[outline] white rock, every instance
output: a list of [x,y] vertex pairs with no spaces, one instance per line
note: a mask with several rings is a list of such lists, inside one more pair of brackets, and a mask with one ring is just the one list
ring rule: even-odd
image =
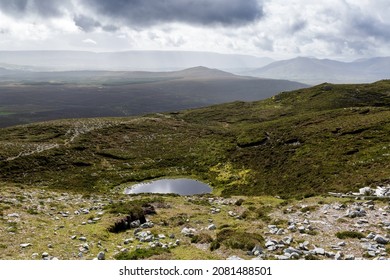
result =
[[243,259],[237,256],[234,255],[229,257],[225,260],[243,260]]
[[316,248],[312,251],[316,254],[319,255],[324,255],[325,254],[325,250],[322,248]]
[[30,243],[24,243],[20,244],[21,249],[22,248],[26,248],[30,246],[32,246],[32,244]]
[[216,228],[215,224],[211,224],[208,226],[208,230],[216,230]]
[[6,215],[9,217],[13,217],[18,218],[21,216],[17,213],[13,213]]

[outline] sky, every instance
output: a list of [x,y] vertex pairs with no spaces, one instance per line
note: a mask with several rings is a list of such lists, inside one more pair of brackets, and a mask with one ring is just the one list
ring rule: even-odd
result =
[[335,59],[349,61],[361,58],[381,56],[390,56],[390,6],[388,0],[223,0],[0,0],[0,50],[78,50],[100,52],[135,50],[164,50],[203,51],[223,53],[245,54],[278,59],[285,59],[301,56]]

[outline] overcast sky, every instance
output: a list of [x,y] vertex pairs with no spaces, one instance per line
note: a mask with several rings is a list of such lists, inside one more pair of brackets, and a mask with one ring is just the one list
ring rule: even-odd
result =
[[300,56],[311,56],[346,60],[374,56],[390,56],[390,6],[388,0],[163,0],[0,0],[0,50],[84,50],[101,52],[107,51],[142,50],[186,50],[246,54],[282,59]]

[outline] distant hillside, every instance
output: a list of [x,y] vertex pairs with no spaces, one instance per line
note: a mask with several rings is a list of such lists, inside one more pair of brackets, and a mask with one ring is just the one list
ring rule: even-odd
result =
[[274,62],[268,65],[253,71],[245,72],[245,74],[266,78],[271,78],[285,79],[302,82],[310,84],[317,84],[325,82],[338,83],[356,83],[373,82],[377,80],[390,78],[390,57],[374,58],[347,63],[326,59],[319,59],[313,58],[300,57],[292,59]]
[[208,52],[164,51],[138,51],[110,52],[100,53],[76,51],[0,51],[0,66],[22,70],[30,70],[34,68],[38,71],[42,71],[46,70],[51,71],[92,70],[128,71],[141,70],[155,71],[164,70],[163,71],[189,68],[201,65],[211,68],[225,69],[230,70],[235,69],[254,68],[261,67],[273,61],[271,58],[261,58],[245,55],[221,54]]
[[307,87],[303,84],[284,80],[263,79],[239,76],[219,70],[202,67],[196,67],[180,71],[166,72],[152,72],[138,71],[134,72],[120,71],[79,71],[57,72],[6,71],[3,75],[0,71],[0,127],[4,127],[19,124],[66,118],[103,117],[128,116],[159,112],[176,111],[184,109],[195,108],[232,101],[249,101],[260,100],[274,95],[282,91],[290,90]]
[[162,177],[179,176],[195,177],[210,183],[215,193],[225,195],[278,195],[284,198],[318,195],[331,191],[346,192],[365,186],[382,184],[390,182],[390,81],[382,81],[371,84],[351,85],[322,84],[315,87],[282,93],[266,100],[254,102],[235,102],[192,110],[127,118],[104,118],[55,121],[0,129],[0,181],[18,183],[28,186],[47,186],[51,188],[84,192],[108,192],[126,184]]

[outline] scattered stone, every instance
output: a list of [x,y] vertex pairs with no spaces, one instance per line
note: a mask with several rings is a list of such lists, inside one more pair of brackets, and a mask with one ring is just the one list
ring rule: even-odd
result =
[[130,228],[138,228],[141,224],[140,225],[140,220],[136,220],[130,223]]
[[286,245],[290,245],[293,240],[293,237],[289,236],[287,236],[282,239],[282,243]]
[[135,240],[132,238],[128,238],[130,239],[125,239],[124,242],[125,246],[126,245],[133,242]]
[[87,238],[85,237],[80,237],[79,240],[82,241],[87,241]]
[[98,253],[97,258],[99,260],[105,260],[105,253],[106,252],[102,251]]
[[376,252],[374,251],[368,251],[367,254],[368,255],[371,257],[376,257]]
[[265,243],[265,247],[267,247],[267,248],[275,245],[276,243],[273,241],[270,240]]
[[237,256],[234,255],[229,257],[225,260],[243,260],[243,259]]
[[41,254],[43,255],[41,255],[43,259],[46,258],[50,257],[49,256],[49,253],[45,252],[43,253]]
[[302,255],[303,253],[303,252],[299,250],[292,247],[291,247],[284,249],[283,253],[284,251],[285,255],[287,252],[287,254],[291,254],[296,253],[294,254]]
[[374,241],[378,242],[376,243],[387,245],[385,244],[389,243],[389,240],[386,238],[378,234],[378,236],[377,234],[374,238]]
[[352,254],[348,255],[346,255],[345,258],[345,260],[355,260],[355,256]]
[[72,238],[70,239],[74,240],[78,237],[75,235],[74,235],[70,237]]
[[216,228],[215,224],[211,224],[208,226],[208,230],[216,230]]
[[228,211],[228,215],[232,217],[238,216],[236,215],[238,214],[232,211]]
[[340,247],[346,246],[346,242],[344,241],[340,242],[336,245],[338,246],[342,246]]
[[330,252],[326,251],[325,254],[328,258],[334,258],[336,254],[334,252]]
[[250,253],[251,253],[250,255],[258,256],[258,255],[262,254],[263,250],[259,245],[256,245],[252,250]]
[[30,243],[24,243],[20,244],[21,249],[22,248],[26,248],[32,246],[32,244]]
[[344,255],[342,252],[337,252],[335,255],[334,259],[337,260],[342,260]]
[[355,209],[353,210],[348,209],[346,215],[348,217],[353,218],[366,216],[366,214],[367,214],[365,210],[359,207],[355,207]]
[[21,216],[17,213],[13,213],[6,215],[9,217],[18,218]]
[[147,222],[142,224],[141,223],[141,228],[145,228],[143,229],[147,228],[151,228],[154,227],[154,223],[150,221]]
[[275,257],[279,260],[288,260],[291,258],[289,256],[283,255],[276,255]]
[[376,235],[375,233],[371,232],[367,235],[367,237],[365,238],[370,239],[374,239]]
[[173,233],[169,235],[170,240],[171,239],[174,239],[175,237],[175,233],[174,235]]
[[158,239],[164,239],[167,237],[163,234],[158,234]]
[[30,256],[34,259],[37,258],[39,254],[38,253],[34,253]]
[[322,248],[316,248],[313,250],[314,254],[319,255],[325,255],[325,250]]
[[196,233],[196,229],[192,228],[190,228],[184,227],[181,232],[184,235],[190,237],[194,236]]

